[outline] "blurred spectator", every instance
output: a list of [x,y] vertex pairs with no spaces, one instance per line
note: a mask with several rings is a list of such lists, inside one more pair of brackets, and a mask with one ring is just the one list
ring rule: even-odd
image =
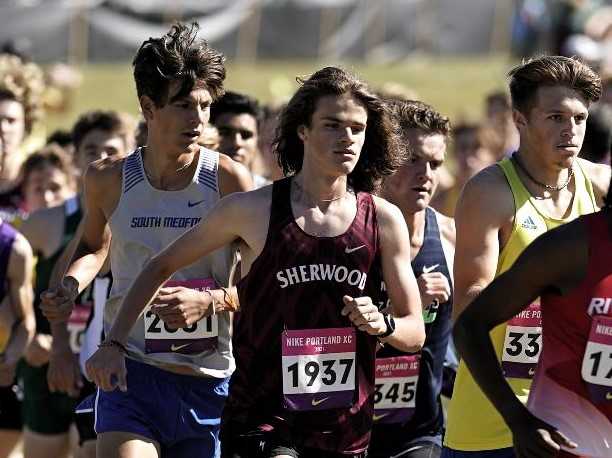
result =
[[509,96],[506,92],[500,91],[495,91],[487,95],[485,102],[485,125],[490,129],[492,133],[498,136],[497,145],[494,152],[497,161],[517,150],[519,143],[518,131],[512,118],[512,109]]
[[135,149],[135,131],[136,125],[135,121],[130,115],[113,111],[101,111],[97,110],[87,112],[80,116],[72,129],[72,137],[76,152],[75,157],[75,165],[78,172],[82,174],[91,162],[108,157],[118,155],[122,157]]
[[285,107],[285,103],[264,105],[263,112],[263,118],[260,124],[259,139],[259,149],[260,153],[253,167],[255,173],[262,175],[273,181],[283,178],[283,172],[277,161],[277,157],[273,149],[273,143],[277,126],[279,121],[280,114]]
[[59,205],[75,194],[76,190],[75,170],[70,157],[57,145],[52,145],[40,151],[29,156],[23,164],[21,173],[22,179],[21,186],[23,198],[22,208],[29,213],[43,208],[47,208]]
[[40,147],[44,143],[44,138],[28,139],[34,129],[36,122],[42,118],[42,96],[44,89],[44,82],[42,70],[36,65],[32,63],[25,63],[17,56],[5,54],[0,54],[0,191],[5,192],[12,189],[16,186],[20,166],[29,152],[33,151],[33,146]]
[[258,143],[259,128],[263,117],[263,112],[257,100],[245,94],[228,91],[211,106],[210,123],[216,127],[220,136],[219,148],[220,152],[227,155],[246,166],[250,170],[253,177],[254,186],[258,188],[268,183],[266,178],[254,172],[253,167],[255,160],[259,156]]
[[460,193],[465,183],[473,176],[485,167],[497,161],[491,145],[495,145],[498,137],[490,130],[479,124],[460,124],[453,129],[453,155],[456,168],[454,185],[446,190],[440,190],[438,194],[432,201],[432,206],[441,212],[449,216],[454,216],[455,207]]
[[545,0],[516,0],[512,24],[512,51],[515,56],[522,57],[529,57],[542,51],[546,46],[545,42],[550,28],[550,16],[548,4]]
[[610,164],[612,145],[612,106],[608,106],[600,104],[591,108],[588,116],[585,136],[579,156],[593,162],[606,164]]

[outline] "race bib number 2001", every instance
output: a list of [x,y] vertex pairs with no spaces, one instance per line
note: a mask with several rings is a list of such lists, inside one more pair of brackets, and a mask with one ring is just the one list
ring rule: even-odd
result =
[[335,408],[349,407],[354,403],[355,385],[355,372],[356,336],[354,328],[330,328],[324,329],[287,330],[282,333],[282,362],[283,396],[285,408],[298,411],[307,410],[321,410]]
[[530,305],[524,310],[510,320],[507,324],[506,332],[502,354],[502,369],[505,377],[529,379],[533,378],[542,347],[542,323],[540,306],[539,301]]
[[[163,353],[198,354],[216,347],[218,338],[218,320],[216,314],[195,322],[191,326],[179,329],[171,329],[155,314],[148,308],[144,311],[145,353]],[[164,286],[170,287],[181,286],[202,291],[215,287],[215,281],[211,279],[194,279],[181,281],[167,281]]]
[[583,379],[587,385],[591,399],[596,403],[607,402],[612,402],[612,317],[596,316],[593,319],[590,333],[583,358],[581,374]]

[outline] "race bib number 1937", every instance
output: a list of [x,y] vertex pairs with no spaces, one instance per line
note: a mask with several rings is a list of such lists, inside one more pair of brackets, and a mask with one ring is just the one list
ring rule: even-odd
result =
[[349,407],[354,403],[355,385],[355,372],[356,335],[354,328],[330,328],[326,329],[287,330],[282,333],[282,371],[284,407],[290,410],[321,410],[335,408]]
[[581,374],[583,379],[587,385],[591,399],[596,403],[607,402],[612,402],[612,317],[596,316],[593,319],[590,333],[583,358]]
[[[192,324],[191,326],[179,329],[171,329],[155,314],[148,307],[144,313],[145,341],[145,353],[158,353],[167,352],[185,354],[198,354],[217,346],[218,334],[218,320],[216,315],[209,316]],[[194,279],[181,281],[167,281],[164,286],[170,287],[181,286],[202,291],[215,287],[215,281],[211,279]]]
[[533,378],[542,347],[542,322],[539,301],[530,305],[524,310],[510,320],[507,324],[506,333],[502,353],[502,369],[505,377],[529,379]]

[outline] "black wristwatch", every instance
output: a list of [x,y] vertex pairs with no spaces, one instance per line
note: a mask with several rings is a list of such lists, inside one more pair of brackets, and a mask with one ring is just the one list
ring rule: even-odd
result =
[[384,321],[387,327],[386,331],[383,333],[376,336],[376,337],[380,339],[385,338],[391,335],[395,330],[396,326],[395,321],[393,316],[388,313],[382,313]]

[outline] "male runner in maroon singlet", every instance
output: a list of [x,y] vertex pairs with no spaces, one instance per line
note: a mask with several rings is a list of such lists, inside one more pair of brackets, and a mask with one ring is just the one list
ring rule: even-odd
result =
[[[418,288],[410,266],[410,247],[408,231],[399,208],[368,193],[374,191],[382,177],[393,172],[401,159],[393,124],[381,101],[361,81],[341,69],[329,67],[317,72],[303,82],[282,114],[275,149],[287,178],[261,189],[224,198],[206,218],[147,264],[125,299],[107,338],[121,344],[144,307],[153,300],[160,285],[180,266],[190,264],[213,249],[238,240],[241,246],[244,277],[237,286],[241,311],[235,326],[233,340],[237,367],[230,385],[230,394],[224,412],[222,446],[225,457],[316,457],[365,456],[372,423],[375,348],[378,340],[406,351],[417,351],[425,341]],[[232,306],[225,292],[217,289],[210,294],[208,305],[177,306],[167,299],[155,298],[153,310],[172,328],[193,322],[194,308],[199,318]],[[122,357],[106,352],[104,359],[96,353],[88,362],[88,372],[96,382],[107,386],[114,377],[124,382],[125,368]],[[367,278],[374,269],[382,269],[392,306],[391,314],[382,314],[363,293]]]
[[[496,279],[463,313],[457,322],[454,333],[457,346],[479,385],[502,416],[512,431],[516,456],[528,458],[551,457],[577,457],[606,458],[612,455],[612,185],[607,195],[605,207],[599,212],[582,217],[541,236],[524,251],[510,270]],[[503,377],[489,338],[489,331],[495,326],[520,312],[539,294],[541,299],[543,347],[526,407],[516,398]]]

